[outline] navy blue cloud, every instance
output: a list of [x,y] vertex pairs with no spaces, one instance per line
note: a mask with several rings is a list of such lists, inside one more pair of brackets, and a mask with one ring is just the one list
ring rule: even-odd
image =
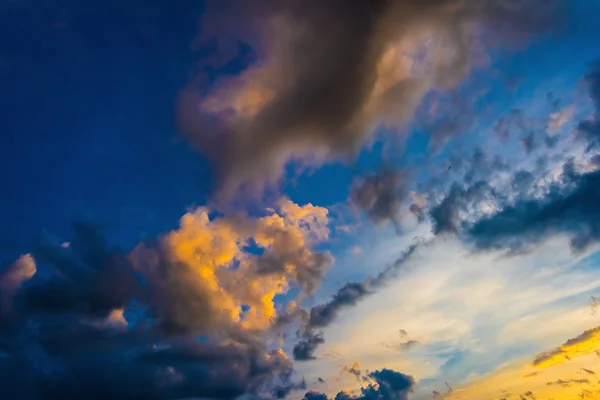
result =
[[[406,400],[408,395],[414,388],[415,382],[412,377],[396,371],[388,369],[380,369],[372,372],[365,376],[366,380],[373,381],[368,386],[361,388],[361,393],[356,396],[344,391],[339,392],[335,397],[335,400]],[[326,400],[329,398],[324,394],[311,391],[305,394],[304,400]]]

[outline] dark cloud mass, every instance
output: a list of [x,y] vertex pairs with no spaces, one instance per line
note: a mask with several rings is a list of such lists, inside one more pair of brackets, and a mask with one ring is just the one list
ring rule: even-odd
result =
[[589,89],[589,95],[595,107],[595,112],[593,116],[581,122],[578,127],[578,136],[588,143],[588,150],[596,150],[600,149],[600,61],[596,61],[592,66],[584,79],[588,85]]
[[479,220],[467,230],[467,234],[479,249],[503,249],[520,250],[531,244],[535,244],[555,234],[566,234],[570,236],[572,249],[581,250],[600,239],[600,209],[598,205],[600,201],[600,170],[588,173],[565,173],[561,182],[553,186],[546,197],[539,199],[520,199],[490,217]]
[[[554,26],[557,1],[527,0],[512,2],[501,0],[429,0],[420,2],[396,0],[333,0],[314,2],[288,0],[253,2],[253,9],[240,2],[230,2],[229,16],[226,7],[220,7],[220,21],[229,27],[235,18],[240,41],[250,41],[258,60],[239,76],[217,83],[208,93],[190,85],[182,91],[178,105],[178,118],[181,130],[190,141],[206,153],[215,155],[215,162],[219,167],[222,185],[228,190],[244,182],[273,181],[281,174],[283,165],[290,157],[309,154],[319,156],[339,156],[356,150],[378,124],[401,126],[407,122],[424,95],[433,87],[449,87],[458,83],[476,62],[473,56],[477,32],[485,32],[477,38],[493,43],[517,44]],[[418,53],[427,55],[418,61],[405,55]],[[211,30],[205,39],[218,38],[220,33]],[[435,38],[435,44],[425,47],[428,38]]]
[[[221,282],[224,286],[212,291],[206,283],[210,279],[209,270],[205,270],[206,278],[199,281],[197,271],[202,265],[190,266],[180,250],[200,245],[192,254],[205,257],[204,263],[227,263],[227,256],[235,250],[223,240],[234,232],[228,223],[214,222],[214,228],[207,227],[208,220],[196,220],[190,214],[182,219],[182,230],[196,221],[196,243],[193,236],[184,236],[187,241],[180,246],[178,231],[174,231],[152,242],[137,246],[132,252],[122,253],[108,248],[94,227],[75,225],[76,236],[68,247],[48,242],[0,271],[0,398],[19,400],[86,398],[91,399],[174,399],[196,397],[219,399],[233,399],[245,394],[263,398],[282,397],[294,390],[306,390],[306,384],[295,377],[291,360],[281,350],[268,347],[268,337],[277,337],[277,331],[285,328],[268,319],[253,326],[242,326],[232,312],[241,307],[224,295],[228,291],[240,296],[241,301],[251,303],[253,296],[241,281],[237,289],[225,279]],[[202,248],[202,240],[213,240],[211,248]],[[283,279],[274,272],[263,279]],[[260,283],[261,275],[245,276]]]
[[[368,386],[361,388],[359,395],[353,395],[348,392],[342,391],[336,395],[335,400],[406,400],[409,393],[411,393],[415,383],[413,377],[388,369],[384,369],[371,372],[365,376],[366,381],[372,381]],[[329,399],[325,394],[314,392],[310,392],[304,395],[306,400],[316,399],[323,400]]]

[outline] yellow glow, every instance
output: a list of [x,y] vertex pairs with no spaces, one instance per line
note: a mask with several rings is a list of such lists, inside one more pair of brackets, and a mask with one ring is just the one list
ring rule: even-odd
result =
[[[176,263],[172,268],[182,268],[186,279],[198,292],[207,304],[202,306],[213,323],[223,328],[233,324],[245,329],[260,330],[269,328],[277,314],[274,302],[275,296],[286,292],[292,283],[288,280],[295,276],[289,273],[291,268],[301,268],[303,258],[312,253],[309,247],[310,240],[327,238],[329,232],[327,225],[327,209],[311,205],[299,206],[286,199],[281,201],[279,211],[255,220],[249,220],[242,224],[235,224],[224,218],[210,220],[208,210],[202,208],[184,215],[180,221],[180,227],[162,237],[161,242],[169,257]],[[280,257],[284,264],[283,268],[264,274],[256,273],[255,264],[257,256],[244,251],[244,245],[252,238],[259,246],[267,249],[276,257]],[[143,268],[150,268],[145,264],[156,265],[160,260],[157,254],[141,245],[132,252],[132,259]],[[248,309],[242,312],[242,306]],[[294,302],[288,307],[295,307]]]
[[508,367],[488,375],[472,383],[461,388],[455,388],[452,393],[445,394],[443,398],[447,400],[477,400],[490,398],[495,399],[517,400],[521,399],[554,400],[599,399],[600,395],[599,367],[600,361],[596,352],[599,347],[600,327],[588,330],[576,338],[571,339],[554,351],[547,353],[532,365]]

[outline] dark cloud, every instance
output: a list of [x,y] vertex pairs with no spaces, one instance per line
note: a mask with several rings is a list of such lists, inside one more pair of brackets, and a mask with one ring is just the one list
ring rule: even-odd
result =
[[[372,383],[365,387],[361,388],[361,394],[355,396],[348,392],[342,391],[336,395],[335,400],[406,400],[409,393],[412,392],[415,383],[412,377],[389,369],[375,370],[366,376]],[[321,397],[311,397],[311,399],[320,399],[327,400],[326,394],[320,394],[313,392],[309,392],[316,396]],[[306,400],[310,399],[305,395]]]
[[571,238],[571,245],[574,250],[582,250],[600,239],[600,211],[597,205],[600,200],[600,171],[581,173],[573,171],[570,163],[566,163],[564,169],[561,180],[553,184],[547,194],[541,198],[532,198],[525,195],[514,202],[505,206],[498,212],[488,217],[484,217],[467,228],[466,235],[475,245],[479,249],[509,249],[513,251],[525,250],[527,246],[536,244],[552,235],[561,234],[568,234]]
[[596,61],[591,67],[584,79],[588,85],[590,98],[594,104],[595,112],[593,116],[579,123],[578,128],[578,136],[588,144],[588,150],[595,150],[600,149],[600,61]]
[[472,185],[465,187],[457,183],[454,183],[446,197],[436,206],[431,209],[430,213],[433,223],[433,230],[436,235],[447,233],[459,233],[463,219],[461,213],[466,212],[469,205],[475,201],[480,201],[492,190],[487,182],[483,181],[479,181]]
[[348,282],[334,294],[329,302],[317,305],[310,310],[309,325],[308,325],[310,329],[319,328],[323,328],[331,324],[338,315],[339,311],[344,308],[354,306],[364,297],[371,293],[364,283],[356,282]]
[[358,207],[366,212],[369,217],[377,224],[387,221],[397,222],[398,215],[402,204],[402,199],[406,196],[407,192],[406,186],[407,182],[406,176],[400,171],[387,168],[383,168],[376,172],[369,174],[355,181],[351,189],[350,196],[351,201]]
[[295,360],[300,361],[306,361],[311,360],[316,358],[314,354],[320,344],[323,344],[325,341],[322,333],[314,333],[310,331],[306,331],[303,335],[303,339],[296,344],[293,348],[293,355]]
[[303,400],[328,400],[328,398],[325,394],[313,391],[308,391],[304,396]]
[[[84,398],[89,399],[170,399],[196,397],[220,399],[233,399],[243,395],[281,398],[292,391],[306,389],[305,381],[295,381],[292,363],[281,350],[269,348],[267,337],[286,327],[267,321],[266,325],[250,329],[228,322],[219,311],[228,306],[215,298],[177,251],[176,232],[139,247],[129,253],[123,253],[109,248],[100,233],[92,226],[77,225],[71,246],[44,244],[6,268],[0,269],[0,378],[0,397],[10,399]],[[228,253],[219,253],[221,244],[214,241],[206,260],[218,260]],[[206,230],[203,239],[216,239],[219,232]],[[226,232],[227,226],[215,223]]]
[[[341,0],[308,3],[298,0],[253,2],[254,7],[235,5],[221,8],[220,21],[225,26],[238,25],[232,31],[254,48],[258,60],[239,76],[220,82],[207,96],[191,84],[182,91],[178,104],[178,118],[181,130],[195,145],[214,157],[221,174],[221,183],[228,189],[247,181],[273,180],[279,177],[283,165],[290,157],[307,154],[331,156],[345,155],[359,147],[377,124],[401,125],[410,119],[417,104],[432,87],[448,87],[459,83],[475,62],[473,55],[477,32],[485,31],[478,38],[492,44],[521,43],[525,37],[545,31],[556,25],[556,1],[525,1],[510,5],[502,0],[485,1],[431,0],[422,2],[375,0],[348,2]],[[416,52],[425,50],[425,60],[415,60],[423,64],[417,67],[401,55]],[[434,36],[439,40],[432,48],[424,48],[427,39]],[[452,56],[438,51],[441,46],[453,49]],[[213,30],[211,37],[220,37]]]

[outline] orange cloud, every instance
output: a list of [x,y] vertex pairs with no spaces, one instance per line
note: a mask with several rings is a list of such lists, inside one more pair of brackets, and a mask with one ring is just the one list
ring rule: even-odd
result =
[[35,260],[31,254],[26,254],[21,256],[12,264],[0,274],[0,304],[2,311],[7,311],[7,309],[11,307],[13,295],[18,290],[22,283],[32,278],[37,271],[36,263]]
[[[285,199],[279,203],[278,210],[271,210],[270,214],[257,219],[231,220],[224,218],[210,218],[208,210],[201,208],[182,216],[179,228],[163,236],[160,240],[159,251],[142,243],[131,252],[130,257],[135,267],[151,277],[158,301],[169,303],[156,305],[163,308],[163,318],[175,327],[211,332],[224,329],[237,328],[249,330],[264,330],[270,328],[278,314],[274,301],[276,296],[287,292],[292,285],[299,285],[305,293],[312,293],[322,277],[326,268],[334,259],[327,253],[319,253],[312,250],[312,245],[327,239],[329,235],[327,209],[311,205],[299,206]],[[264,251],[262,255],[252,254],[245,247],[253,242]],[[286,307],[293,311],[295,302]]]

